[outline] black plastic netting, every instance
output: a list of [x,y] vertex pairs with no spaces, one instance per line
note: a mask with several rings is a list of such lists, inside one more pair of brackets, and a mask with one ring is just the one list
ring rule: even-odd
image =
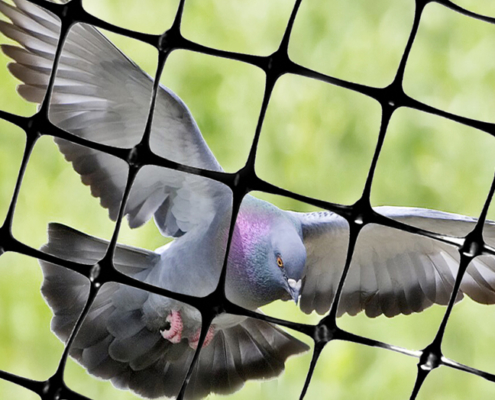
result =
[[[487,188],[488,196],[474,230],[464,237],[458,238],[422,230],[385,217],[373,211],[370,200],[374,174],[392,116],[396,110],[406,108],[441,117],[494,136],[495,125],[450,113],[416,100],[405,93],[403,83],[406,65],[422,20],[423,11],[429,3],[435,3],[449,10],[492,25],[495,19],[471,12],[447,0],[416,0],[413,25],[393,82],[385,87],[374,87],[351,82],[323,74],[294,62],[289,58],[288,51],[292,31],[302,0],[295,3],[278,50],[269,56],[263,56],[235,53],[207,47],[187,39],[181,33],[181,20],[186,0],[181,0],[172,27],[161,35],[137,33],[101,20],[85,11],[80,0],[73,0],[66,4],[58,4],[37,0],[29,0],[59,17],[61,21],[61,34],[53,70],[55,71],[66,38],[75,23],[84,23],[149,44],[158,50],[159,58],[155,81],[159,83],[161,74],[170,54],[178,49],[237,61],[255,66],[264,72],[266,77],[263,100],[250,151],[245,166],[235,173],[214,172],[176,163],[156,155],[150,147],[151,118],[149,118],[140,143],[130,148],[115,147],[90,141],[60,129],[49,120],[49,100],[56,75],[52,73],[48,91],[38,112],[28,118],[0,110],[0,118],[22,129],[26,136],[24,154],[9,209],[0,231],[0,254],[16,253],[62,266],[83,273],[91,283],[89,298],[67,343],[55,374],[46,381],[36,381],[0,369],[0,378],[28,389],[44,399],[81,399],[86,397],[68,388],[64,376],[69,350],[79,329],[99,290],[105,283],[114,281],[178,300],[196,307],[201,312],[203,323],[201,344],[205,337],[210,323],[219,313],[238,314],[268,321],[305,335],[314,341],[310,366],[305,382],[297,396],[304,398],[323,349],[331,342],[347,342],[378,351],[399,352],[404,359],[417,358],[417,378],[411,380],[410,398],[416,398],[430,372],[438,368],[452,368],[494,382],[495,375],[460,363],[443,355],[442,344],[459,286],[470,261],[481,255],[494,255],[495,250],[484,243],[482,236],[483,226],[495,186]],[[345,265],[338,289],[330,310],[317,324],[304,324],[287,321],[243,309],[226,299],[223,287],[226,261],[217,289],[208,296],[201,298],[179,294],[140,282],[116,270],[113,265],[114,248],[118,240],[124,208],[134,180],[140,169],[150,165],[168,168],[217,180],[232,190],[233,202],[232,228],[243,198],[248,192],[256,191],[283,196],[338,214],[349,223],[349,241]],[[300,76],[356,92],[375,100],[381,105],[381,122],[374,154],[361,197],[352,205],[335,204],[282,189],[259,178],[254,169],[263,123],[272,93],[279,79],[287,75]],[[341,328],[336,316],[339,299],[358,238],[364,227],[372,223],[420,235],[457,247],[460,254],[460,267],[451,298],[440,324],[429,345],[422,349],[411,350],[358,335]],[[30,157],[40,138],[46,135],[61,138],[115,157],[127,164],[129,169],[126,188],[110,245],[103,259],[93,266],[68,262],[31,247],[16,238],[12,230],[17,202]],[[184,394],[188,379],[183,382],[179,398]],[[153,115],[155,103],[151,101],[149,115]],[[323,393],[324,398],[333,398],[331,394]],[[463,379],[464,373],[457,378]]]

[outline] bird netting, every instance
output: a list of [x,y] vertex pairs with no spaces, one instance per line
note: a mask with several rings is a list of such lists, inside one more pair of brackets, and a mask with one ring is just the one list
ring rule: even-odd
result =
[[[337,32],[344,24],[361,30],[366,22],[352,21],[349,15],[332,15],[333,9],[318,12],[319,24],[312,25],[306,43],[301,39],[293,46],[295,28],[307,3],[299,0],[283,10],[274,12],[275,22],[281,26],[280,17],[285,15],[275,51],[263,56],[264,48],[254,55],[249,43],[245,47],[228,44],[228,50],[201,41],[202,32],[195,34],[193,29],[190,37],[183,30],[183,18],[190,29],[195,26],[195,19],[188,20],[188,1],[181,0],[164,33],[144,33],[104,21],[87,11],[86,2],[73,0],[62,5],[41,0],[29,1],[49,11],[60,20],[59,40],[52,68],[50,59],[46,68],[51,71],[47,89],[40,87],[33,100],[42,103],[33,115],[23,116],[0,109],[0,116],[10,126],[4,125],[0,134],[9,142],[13,127],[25,133],[25,145],[11,156],[21,159],[18,175],[9,163],[2,162],[2,179],[14,187],[0,232],[0,253],[7,260],[0,268],[8,268],[18,281],[9,285],[15,285],[16,300],[0,305],[4,316],[12,313],[23,315],[23,320],[37,320],[28,307],[20,305],[39,293],[27,293],[22,289],[22,276],[15,276],[16,265],[11,253],[47,263],[52,263],[84,275],[81,295],[84,296],[84,306],[74,321],[66,329],[66,344],[60,356],[57,356],[57,366],[46,380],[33,380],[28,374],[9,370],[6,360],[12,356],[5,347],[0,354],[5,363],[0,365],[0,378],[34,393],[43,399],[84,399],[83,388],[76,390],[67,385],[68,354],[80,345],[77,336],[99,292],[111,289],[114,282],[189,304],[199,311],[203,323],[196,351],[190,351],[186,376],[178,375],[175,394],[180,398],[186,394],[196,363],[201,362],[200,354],[207,349],[200,346],[207,338],[211,320],[223,313],[249,317],[253,321],[269,321],[313,343],[305,379],[297,383],[298,393],[292,393],[293,398],[316,395],[323,387],[328,393],[335,389],[330,383],[330,374],[348,383],[344,389],[328,395],[329,398],[374,398],[373,385],[387,385],[386,394],[392,382],[376,379],[374,374],[393,377],[391,369],[400,369],[403,365],[415,366],[404,372],[411,380],[392,383],[402,387],[398,392],[405,397],[416,398],[426,391],[440,396],[446,385],[423,389],[423,384],[435,385],[433,370],[458,370],[464,372],[451,378],[461,382],[472,374],[477,380],[475,386],[484,380],[495,381],[495,375],[490,373],[490,352],[484,347],[474,350],[476,338],[470,338],[469,343],[457,343],[455,331],[451,333],[446,327],[451,319],[457,318],[453,310],[461,283],[470,261],[486,255],[494,255],[494,249],[483,241],[483,227],[495,186],[483,181],[486,198],[484,206],[478,202],[471,209],[478,209],[479,223],[473,225],[473,229],[455,237],[442,232],[440,225],[437,233],[383,216],[371,207],[372,202],[400,202],[400,187],[407,184],[401,174],[389,169],[412,168],[411,164],[417,162],[433,167],[422,173],[439,179],[437,187],[453,187],[452,191],[467,191],[449,181],[449,167],[438,173],[431,160],[437,153],[449,152],[450,142],[456,141],[455,130],[448,124],[441,149],[438,142],[430,138],[437,127],[426,121],[420,128],[431,141],[423,145],[434,147],[430,156],[414,161],[417,143],[396,138],[410,134],[398,132],[404,125],[397,126],[396,116],[405,110],[441,119],[483,135],[482,147],[490,148],[495,126],[483,119],[490,119],[491,109],[485,115],[476,106],[465,107],[466,102],[456,106],[454,101],[454,112],[429,101],[442,89],[435,85],[435,74],[444,74],[447,62],[468,64],[474,76],[480,76],[477,56],[489,53],[490,46],[485,39],[472,48],[461,40],[461,46],[469,47],[467,57],[450,48],[444,65],[429,64],[418,65],[417,59],[428,59],[427,47],[431,45],[434,53],[446,49],[445,39],[437,31],[438,43],[425,43],[417,50],[417,43],[423,24],[434,30],[434,18],[454,18],[457,14],[491,29],[495,19],[482,14],[483,11],[448,1],[409,0],[411,24],[404,24],[396,14],[381,24],[388,23],[397,29],[407,26],[407,34],[403,36],[405,47],[397,59],[398,68],[383,74],[380,61],[387,56],[372,46],[371,49],[357,48],[356,56],[361,57],[355,67],[344,68],[351,75],[357,71],[367,70],[367,65],[380,65],[370,75],[386,76],[381,86],[361,75],[357,80],[344,78],[343,75],[319,72],[326,71],[328,63],[353,63],[341,56],[341,47],[348,45],[348,39],[340,37],[343,44],[319,42],[318,46],[311,46],[313,30],[334,26]],[[327,210],[341,217],[347,224],[348,242],[341,244],[342,267],[335,279],[337,283],[333,298],[329,299],[330,310],[314,322],[293,322],[299,318],[270,312],[268,307],[263,315],[240,307],[224,291],[232,232],[243,199],[250,192],[262,193],[262,196],[277,195],[293,207]],[[134,236],[122,222],[123,216],[128,213],[130,225],[141,225],[142,216],[138,208],[133,215],[126,208],[130,198],[134,200],[132,187],[146,168],[158,174],[165,169],[175,171],[172,179],[190,181],[191,186],[200,187],[205,180],[212,181],[231,196],[232,211],[221,263],[224,266],[213,287],[199,288],[195,295],[178,293],[131,278],[122,268],[118,243]],[[430,239],[454,247],[461,255],[452,290],[445,302],[446,308],[436,308],[437,318],[418,320],[418,329],[427,341],[424,346],[409,351],[410,343],[396,345],[401,339],[395,337],[380,341],[373,336],[371,325],[357,332],[344,326],[348,320],[338,319],[340,302],[355,249],[368,234],[367,228],[373,224]],[[148,108],[140,109],[129,99],[122,95],[120,105],[130,115],[135,113],[137,123],[117,128],[136,131],[136,140],[131,143],[88,140],[76,131],[64,130],[64,121],[57,121],[57,113],[63,105],[49,102],[57,89],[61,94],[71,71],[64,67],[70,65],[71,49],[64,48],[67,39],[79,33],[75,29],[81,23],[148,45],[155,51],[154,86],[132,88],[136,92],[145,91],[151,100]],[[64,193],[65,177],[31,178],[30,165],[35,162],[47,164],[48,171],[52,161],[47,139],[55,138],[63,152],[64,141],[93,150],[94,165],[76,165],[75,157],[72,161],[77,172],[88,171],[86,184],[91,184],[95,170],[107,165],[117,165],[120,171],[123,190],[120,191],[109,186],[109,194],[92,193],[102,199],[116,223],[102,228],[109,240],[93,257],[91,266],[68,256],[69,260],[56,257],[29,244],[16,225],[23,226],[25,231],[30,229],[30,203],[19,204],[19,197],[23,195],[35,202],[52,202],[61,208],[64,203],[68,212],[84,215],[83,219],[108,219],[106,214],[92,214],[96,208],[85,208],[83,194]],[[153,121],[162,117],[156,101],[158,85],[163,74],[165,87],[173,73],[181,73],[184,65],[195,62],[195,57],[205,56],[214,60],[196,76],[187,76],[182,90],[177,90],[196,115],[196,109],[207,105],[205,99],[220,102],[216,115],[202,116],[199,124],[204,132],[216,130],[216,136],[207,140],[215,153],[215,148],[223,148],[228,155],[221,159],[234,173],[206,169],[182,159],[169,158],[159,151],[162,143],[155,142],[151,133]],[[304,106],[298,97],[298,86],[337,88],[358,97],[348,97],[349,104],[355,105],[358,115],[362,108],[372,108],[367,102],[364,107],[362,97],[373,100],[376,116],[339,130],[338,123],[345,124],[345,115],[332,119],[325,114],[339,114],[335,98],[342,99],[333,92],[317,99],[325,104]],[[321,148],[318,140],[308,140],[301,130],[324,130],[323,136],[338,137],[339,146],[361,146],[368,156],[366,173],[352,183],[347,182],[358,171],[338,165],[339,153],[328,148],[328,141]],[[238,136],[231,136],[227,130],[233,126],[221,125],[216,118],[235,119],[236,96],[244,96],[249,100],[254,93],[260,96],[254,107],[237,111],[243,113],[242,128]],[[466,363],[444,352],[445,342],[449,342],[454,355],[457,347],[486,353],[486,361],[482,367]],[[242,88],[236,87],[236,76],[230,72],[243,73],[244,64],[264,73],[254,81],[263,83],[258,87],[248,84]],[[300,186],[288,184],[287,190],[276,182],[285,175],[296,175],[305,161],[314,165],[319,175],[297,176]],[[337,187],[336,181],[358,189],[348,197],[336,195],[329,201],[318,189],[326,185]],[[208,85],[218,79],[219,70],[231,79],[219,98],[207,98]],[[319,125],[313,122],[301,127],[284,123],[298,116],[302,121],[310,108],[321,110]],[[328,354],[325,370],[318,370],[324,349],[332,348],[335,343],[350,346],[347,356]],[[81,82],[82,97],[84,95],[84,85],[109,83],[119,94],[119,75],[103,75],[100,82]],[[60,195],[53,193],[45,201],[29,193],[35,185],[54,191],[57,186],[62,192]],[[169,222],[165,233],[180,236],[189,229],[186,223]],[[459,325],[469,325],[477,330],[487,329],[484,322],[466,314]],[[460,164],[470,166],[469,157],[483,161],[483,155],[469,154],[474,149],[464,145],[467,154],[454,162],[460,168]],[[374,185],[393,186],[396,198],[379,198]],[[290,148],[301,148],[312,154],[303,160],[291,159]],[[423,79],[407,85],[406,71],[409,61],[413,64],[411,74],[420,74]],[[276,120],[278,134],[271,136],[265,131],[266,120]],[[387,146],[395,145],[405,147],[402,159],[396,159]],[[314,52],[324,61],[306,63],[303,60]],[[216,60],[228,60],[236,65],[217,68]],[[356,2],[360,7],[371,7],[369,13],[378,12],[370,2]],[[478,180],[478,171],[466,171],[467,180]],[[44,44],[33,41],[30,45],[42,55]],[[34,327],[27,325],[12,336],[22,344],[22,330]],[[299,373],[291,374],[291,363],[285,373],[291,381],[296,381]],[[277,171],[277,160],[290,159],[285,168]],[[328,164],[318,162],[324,158],[331,158],[333,170],[327,170]],[[108,205],[116,195],[120,207],[112,209]],[[424,91],[431,94],[421,101],[414,94]],[[21,64],[22,54],[6,53]],[[428,189],[426,185],[416,191],[419,199]],[[361,381],[354,374],[368,373],[368,380]],[[388,35],[386,41],[390,46],[401,47]],[[406,123],[414,124],[416,113],[406,117]],[[155,246],[147,242],[149,249],[163,245],[159,235]],[[28,349],[24,361],[28,364],[34,349]],[[374,363],[381,358],[390,365],[381,364],[379,369]],[[82,57],[91,58],[90,44]],[[3,326],[9,325],[9,317],[0,320]],[[211,380],[223,379],[215,376],[213,364]],[[273,377],[284,368],[274,368]],[[254,37],[255,33],[242,32],[242,35]],[[45,218],[53,220],[55,210]],[[210,26],[207,28],[221,30],[221,26]],[[199,207],[197,214],[208,214]],[[380,354],[371,358],[369,351]],[[364,62],[365,54],[373,58]],[[477,393],[460,393],[466,397]],[[280,386],[273,393],[282,393]],[[411,58],[416,50],[420,56]],[[233,23],[229,29],[239,28]],[[446,89],[448,95],[455,88]],[[378,323],[389,324],[378,318]],[[15,258],[16,263],[26,259]],[[28,85],[30,77],[23,79]],[[225,20],[233,16],[223,15]],[[330,122],[336,126],[324,126]],[[363,388],[357,393],[357,385]],[[262,17],[269,22],[270,16]]]

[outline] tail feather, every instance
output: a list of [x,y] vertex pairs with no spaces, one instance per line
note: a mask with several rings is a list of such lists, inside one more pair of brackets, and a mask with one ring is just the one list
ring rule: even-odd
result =
[[145,327],[133,336],[125,338],[114,338],[109,348],[109,356],[116,360],[127,363],[148,352],[159,340],[163,340],[159,334],[154,335],[150,335],[150,331]]
[[208,363],[210,365],[211,375],[209,378],[197,375],[191,381],[188,390],[191,394],[213,391],[220,394],[227,394],[239,390],[244,384],[247,378],[236,365],[236,360],[239,353],[234,351],[240,344],[237,340],[238,338],[233,336],[231,332],[223,332],[219,333],[212,344],[211,356],[206,358],[206,354],[201,358],[198,370],[202,370],[206,368]]
[[170,347],[166,341],[159,340],[153,347],[146,352],[144,352],[132,360],[129,364],[130,368],[134,371],[139,371],[144,370],[148,368],[157,362],[167,351]]
[[106,328],[106,324],[102,322],[107,320],[114,310],[112,305],[110,304],[97,309],[97,306],[92,306],[72,345],[75,348],[85,349],[94,345],[107,338],[109,334]]
[[142,312],[139,310],[132,310],[128,311],[114,310],[110,316],[107,321],[107,326],[108,332],[114,336],[115,338],[124,339],[131,337],[138,333],[142,328],[142,320],[141,322]]
[[186,398],[194,399],[206,396],[210,392],[221,394],[229,394],[240,389],[246,380],[259,379],[269,379],[278,376],[284,369],[284,365],[288,357],[307,351],[310,347],[293,337],[281,329],[265,321],[249,318],[240,324],[217,333],[211,344],[202,351],[199,361],[186,392]]
[[110,334],[105,339],[94,345],[88,348],[85,348],[82,352],[82,357],[77,360],[86,368],[88,372],[102,379],[111,379],[116,375],[123,372],[128,368],[126,363],[123,363],[115,360],[108,356],[108,350],[113,338]]

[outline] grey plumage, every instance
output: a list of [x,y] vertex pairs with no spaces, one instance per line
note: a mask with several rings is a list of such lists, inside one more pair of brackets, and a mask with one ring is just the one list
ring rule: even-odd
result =
[[[176,396],[194,353],[187,343],[200,326],[199,313],[178,302],[109,282],[100,291],[71,349],[71,355],[96,376],[111,380],[117,387],[128,388],[146,397]],[[210,293],[216,285],[224,257],[231,204],[230,190],[219,183],[182,172],[147,165],[140,171],[131,191],[125,212],[131,227],[138,227],[153,216],[162,234],[177,238],[172,251],[155,253],[118,245],[115,255],[115,264],[121,271],[134,277],[176,291],[200,296]],[[143,132],[151,96],[152,80],[95,29],[85,25],[77,25],[72,28],[64,47],[50,103],[49,117],[52,122],[73,134],[109,145],[127,147],[137,144]],[[279,375],[288,356],[308,350],[308,346],[268,323],[244,318],[223,317],[215,325],[217,330],[211,343],[203,349],[186,394],[189,399],[201,398],[211,392],[229,393],[239,389],[247,379],[264,379]],[[0,9],[13,23],[0,22],[0,31],[23,46],[2,45],[3,51],[15,61],[8,69],[24,83],[17,90],[26,100],[40,103],[46,90],[59,32],[59,24],[55,17],[24,0],[15,0],[15,8],[0,1]],[[222,170],[208,148],[187,108],[179,98],[165,87],[158,94],[150,145],[157,154],[177,162],[212,170]],[[63,140],[56,140],[61,151],[104,207],[108,208],[111,219],[116,219],[127,178],[127,167],[121,160]],[[53,311],[52,329],[62,340],[66,340],[87,298],[89,284],[83,276],[58,266],[42,262],[44,277],[42,292]],[[63,258],[93,265],[104,255],[107,243],[53,223],[49,229],[49,242],[42,250]],[[160,336],[167,314],[171,309],[180,309],[183,313],[185,339],[174,345]],[[202,265],[204,273],[200,276],[189,266]],[[196,250],[192,250],[191,243],[196,243]]]
[[[104,379],[111,379],[115,386],[124,389],[128,388],[145,397],[176,396],[195,352],[183,341],[177,345],[163,339],[157,331],[148,327],[143,316],[143,306],[150,296],[147,292],[112,282],[104,285],[98,294],[73,344],[70,354],[94,375]],[[204,397],[211,392],[227,394],[239,389],[247,379],[265,379],[276,376],[283,371],[287,357],[307,350],[307,346],[280,329],[266,322],[252,319],[245,319],[241,323],[218,332],[211,344],[203,349],[187,390],[186,397],[192,399]],[[62,341],[66,341],[85,304],[89,291],[89,280],[82,275],[54,264],[41,262],[44,278],[41,291],[54,313],[52,329]],[[59,224],[49,224],[49,242],[41,250],[67,260],[90,264],[96,263],[104,256],[108,243]],[[117,269],[139,279],[145,280],[150,269],[141,266],[153,266],[157,259],[156,253],[127,246],[117,245],[114,262]]]
[[[252,311],[275,300],[299,300],[303,312],[327,313],[333,299],[344,264],[348,238],[347,224],[333,213],[294,213],[281,210],[270,204],[246,195],[237,219],[228,260],[226,292],[229,299]],[[204,297],[216,287],[225,255],[232,204],[230,189],[216,181],[179,171],[147,165],[140,170],[131,190],[124,212],[132,229],[138,227],[153,217],[162,234],[176,239],[154,252],[117,244],[114,261],[117,269],[137,279],[180,293]],[[176,301],[112,282],[101,288],[69,353],[91,373],[146,397],[176,396],[192,358],[201,323],[199,311]],[[93,27],[79,24],[73,26],[63,47],[49,108],[50,120],[59,127],[88,140],[128,149],[141,141],[151,98],[152,80]],[[368,316],[407,314],[421,311],[435,303],[447,304],[458,268],[457,250],[442,243],[382,226],[368,225],[360,235],[339,306],[339,314],[365,311]],[[227,394],[239,389],[246,380],[271,378],[281,372],[288,357],[307,350],[308,346],[267,322],[236,316],[220,315],[214,321],[186,392],[186,398],[197,399],[213,392]],[[59,31],[59,23],[53,15],[24,0],[14,0],[15,7],[0,1],[0,11],[13,22],[0,22],[0,32],[23,46],[2,45],[3,52],[15,61],[8,66],[11,73],[21,81],[18,91],[26,100],[39,103],[43,100],[52,67]],[[223,171],[203,139],[186,105],[166,87],[159,87],[150,141],[151,149],[158,155],[177,162],[214,171]],[[67,141],[56,139],[60,150],[109,213],[110,218],[116,219],[127,179],[127,166],[122,160]],[[56,265],[41,261],[44,277],[42,293],[53,311],[52,329],[61,340],[66,341],[87,299],[90,284],[84,276]],[[94,265],[104,256],[108,243],[59,224],[50,224],[48,241],[42,250],[63,259]],[[457,215],[411,208],[382,207],[375,210],[384,215],[421,228],[451,235],[465,235],[473,226],[475,220]],[[495,304],[495,261],[490,257],[479,257],[469,267],[458,297],[466,294],[478,302]],[[489,221],[484,227],[487,241],[495,239],[495,225]]]
[[[434,304],[446,305],[450,298],[459,265],[459,255],[456,248],[429,238],[377,225],[368,225],[358,239],[339,307],[339,315],[346,313],[354,315],[363,310],[370,318],[383,314],[389,317],[421,311]],[[307,251],[307,273],[304,287],[301,294],[301,309],[307,313],[314,311],[323,314],[328,310],[339,280],[345,261],[348,237],[348,227],[346,221],[332,213],[312,213],[308,214],[296,214],[302,222],[304,241]],[[376,207],[376,211],[392,219],[423,229],[457,237],[464,236],[474,228],[475,219],[453,214],[430,210],[398,207]],[[469,266],[463,279],[457,299],[461,299],[465,293],[475,301],[486,304],[495,304],[495,258],[488,256],[475,258]],[[489,220],[484,226],[484,238],[490,244],[495,243],[495,224]]]

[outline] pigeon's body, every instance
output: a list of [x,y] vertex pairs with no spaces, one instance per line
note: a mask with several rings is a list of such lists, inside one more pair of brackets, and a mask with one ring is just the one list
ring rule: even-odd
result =
[[[266,295],[258,294],[257,299],[248,294],[241,296],[242,290],[253,286],[253,281],[263,273],[259,259],[266,259],[269,245],[265,238],[273,233],[286,238],[288,231],[293,231],[295,239],[301,242],[302,229],[301,224],[287,213],[266,202],[247,195],[239,211],[232,239],[231,250],[229,254],[227,274],[228,287],[232,289],[232,293],[227,292],[228,297],[247,308],[254,309],[280,298],[283,293],[274,294],[272,290],[267,291]],[[197,232],[193,238],[188,234],[178,238],[173,242],[156,251],[160,256],[159,266],[160,274],[151,279],[160,286],[173,291],[190,295],[205,296],[210,293],[216,288],[224,258],[231,219],[231,208],[227,207],[206,230]],[[188,269],[198,269],[204,272],[200,275],[192,277],[188,274]],[[305,259],[304,248],[300,245],[303,266]],[[199,268],[196,265],[198,258],[202,260],[202,264]],[[297,278],[302,279],[302,271]],[[276,228],[279,233],[273,232]]]
[[[281,237],[286,237],[288,232],[294,230],[294,238],[299,241],[301,262],[302,267],[305,261],[305,252],[301,239],[301,224],[290,215],[266,202],[247,195],[239,211],[235,226],[228,260],[226,290],[227,298],[237,304],[252,310],[279,299],[291,299],[289,291],[283,287],[283,281],[280,282],[279,290],[273,290],[278,286],[270,281],[270,270],[264,267],[268,253],[278,254],[280,250],[273,251],[271,244],[265,239],[277,228]],[[155,251],[159,256],[152,270],[144,281],[178,293],[201,297],[208,296],[217,286],[224,259],[231,219],[230,209],[204,232],[200,232],[193,240],[185,235]],[[156,310],[156,316],[148,316],[151,325],[160,326],[170,310],[181,311],[184,324],[194,334],[201,326],[200,313],[192,307],[161,296],[151,294],[146,305],[151,310]],[[215,329],[229,328],[245,320],[243,316],[221,315],[212,322]],[[302,276],[302,270],[297,274],[292,274],[293,279],[300,280]],[[196,265],[199,258],[203,264]],[[190,270],[199,272],[191,275]]]
[[[227,263],[226,296],[235,303],[252,311],[275,300],[299,300],[303,312],[325,314],[332,303],[345,261],[348,238],[347,223],[333,213],[295,213],[281,210],[266,202],[246,195],[237,216]],[[145,166],[139,171],[129,195],[124,212],[131,228],[138,228],[153,217],[162,235],[175,239],[155,252],[117,244],[113,262],[118,270],[142,281],[179,293],[204,297],[217,287],[225,255],[232,211],[231,191],[219,182],[199,176],[155,166]],[[101,288],[69,352],[91,373],[146,397],[172,396],[178,393],[197,346],[201,319],[197,310],[183,303],[110,281]],[[87,140],[113,146],[132,148],[142,140],[152,92],[152,80],[93,27],[77,24],[72,28],[64,45],[50,101],[49,118],[58,127]],[[458,268],[458,249],[428,238],[377,225],[368,225],[360,235],[339,303],[339,314],[365,311],[368,316],[407,314],[419,312],[435,303],[445,305],[449,301]],[[282,372],[287,357],[306,351],[309,347],[279,328],[261,320],[223,314],[214,319],[187,388],[186,397],[195,400],[213,392],[227,394],[238,390],[246,380],[271,378]],[[55,16],[24,0],[14,0],[15,7],[0,1],[0,11],[13,22],[0,21],[0,32],[23,46],[2,45],[2,50],[16,62],[9,64],[11,73],[22,81],[17,91],[27,100],[41,104],[48,83],[60,28]],[[179,163],[214,171],[223,171],[206,144],[186,105],[166,87],[159,87],[149,146],[157,155]],[[127,166],[123,161],[69,141],[56,139],[59,149],[113,218],[117,218],[127,179]],[[89,281],[82,275],[57,265],[41,262],[44,276],[42,292],[53,312],[52,329],[61,340],[67,340],[85,304],[89,291]],[[59,224],[50,224],[48,242],[42,250],[63,259],[95,266],[106,254],[108,243]],[[465,235],[474,227],[475,219],[429,210],[381,206],[376,212],[416,227],[455,236]],[[495,304],[495,260],[485,256],[472,261],[461,284],[458,299],[466,294],[480,303]],[[495,224],[486,222],[484,232],[485,241],[495,240]]]
[[[101,378],[110,379],[118,388],[128,388],[145,397],[173,396],[177,394],[193,356],[201,326],[201,315],[195,308],[171,299],[112,282],[104,285],[99,292],[72,346],[70,354],[93,374]],[[308,346],[267,322],[222,313],[214,319],[186,393],[186,398],[200,398],[211,392],[229,393],[240,388],[246,379],[264,379],[278,375],[283,370],[286,357],[308,350]],[[89,294],[89,281],[83,276],[54,264],[41,262],[44,278],[41,291],[54,313],[52,329],[62,341],[67,340]],[[119,245],[115,250],[114,264],[118,270],[150,284],[167,288],[171,285],[167,277],[174,276],[175,262],[182,254],[180,238],[155,252]],[[42,250],[71,261],[96,264],[105,254],[109,242],[91,237],[60,224],[49,224],[49,242]],[[201,268],[206,268],[207,264],[200,265],[183,263],[180,274],[187,283],[181,283],[176,291],[196,295],[210,292],[204,284]],[[226,294],[236,292],[239,274],[227,274]],[[242,252],[238,258],[230,254],[228,268],[232,269],[246,258]],[[267,303],[267,298],[259,296],[254,304]],[[219,275],[221,264],[214,266]],[[236,245],[242,249],[242,237]],[[244,297],[236,295],[235,302]],[[193,268],[195,273],[184,273]],[[246,293],[253,295],[254,289]],[[247,307],[254,305],[251,300]],[[189,251],[194,252],[194,245]]]

